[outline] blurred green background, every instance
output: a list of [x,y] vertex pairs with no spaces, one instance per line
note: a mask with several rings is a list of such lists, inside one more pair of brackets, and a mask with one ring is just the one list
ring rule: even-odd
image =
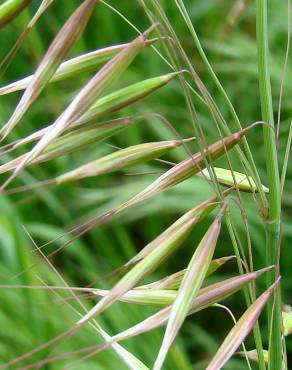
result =
[[[167,167],[152,162],[122,173],[86,180],[52,189],[43,188],[12,196],[1,196],[0,231],[0,268],[1,284],[36,284],[61,285],[60,279],[49,267],[42,257],[32,252],[34,246],[25,233],[24,226],[39,246],[64,233],[67,227],[101,213],[129,198],[158,176],[143,173]],[[195,177],[172,189],[123,213],[113,221],[92,231],[55,255],[51,261],[70,286],[85,286],[94,282],[97,287],[110,287],[113,280],[100,278],[124,263],[189,208],[213,193],[203,180]],[[246,1],[246,9],[232,28],[228,23],[228,17],[236,1],[231,0],[185,0],[186,6],[206,52],[229,96],[244,127],[260,118],[255,35],[255,3]],[[51,292],[42,290],[2,289],[0,303],[0,360],[4,362],[31,349],[67,329],[76,321],[76,315]],[[204,369],[220,343],[232,325],[232,320],[224,310],[210,308],[188,318],[167,359],[164,369]],[[43,164],[31,167],[14,182],[14,186],[27,184],[46,179],[113,150],[106,143],[122,147],[147,141],[173,138],[173,134],[157,117],[148,117],[105,142]],[[57,1],[50,7],[24,42],[1,80],[1,86],[33,72],[57,31],[80,2],[76,0]],[[53,121],[93,73],[84,73],[74,78],[50,85],[33,105],[9,139],[16,139]],[[179,80],[175,81],[138,103],[110,117],[118,117],[156,112],[166,117],[182,137],[194,136]],[[123,20],[104,5],[99,3],[81,39],[71,53],[71,57],[97,48],[130,41],[137,33]],[[287,36],[287,5],[285,1],[269,0],[269,30],[271,54],[271,71],[275,117],[277,113]],[[225,103],[205,69],[191,38],[172,0],[160,0],[197,72],[219,106],[231,129],[236,130]],[[283,231],[282,256],[283,298],[286,303],[291,303],[291,275],[292,255],[289,249],[292,241],[291,207],[292,199],[290,195],[292,168],[290,164],[283,199]],[[149,48],[140,55],[111,90],[166,73],[171,69]],[[111,334],[117,333],[146,317],[156,309],[148,307],[116,303],[98,321]],[[265,243],[263,227],[251,194],[242,194],[249,222],[255,267],[263,267],[265,262]],[[151,276],[153,280],[184,268],[212,218],[197,227],[182,248]],[[125,347],[148,365],[152,364],[162,339],[163,328],[124,343]],[[0,60],[5,57],[38,7],[40,1],[33,0],[30,7],[0,33]],[[282,107],[282,119],[278,153],[281,168],[291,119],[292,67],[290,62],[287,69]],[[75,367],[79,369],[123,369],[124,365],[112,350],[107,350]],[[130,0],[122,2],[108,1],[115,6],[142,31],[150,25],[138,1]],[[256,128],[248,137],[263,183],[266,183],[265,156],[261,128]],[[85,328],[64,343],[63,350],[72,351],[100,341],[95,332],[89,328]],[[200,121],[209,142],[218,139],[218,133],[210,117],[200,103],[194,99]],[[4,125],[22,94],[15,93],[0,97],[0,120]],[[217,257],[234,254],[229,236],[224,226],[216,251]],[[245,310],[243,294],[238,293],[225,302],[237,318]],[[212,282],[237,274],[236,263],[231,261],[208,280]],[[233,206],[234,220],[245,247],[246,233],[238,207]],[[248,368],[244,360],[232,359],[225,368],[234,370]],[[66,238],[57,241],[43,250],[47,255],[65,243]],[[179,149],[167,157],[171,160],[178,161],[186,156],[184,149]],[[66,362],[47,365],[46,369],[60,369]],[[233,168],[241,171],[241,165],[233,153]],[[267,342],[267,329],[262,319],[263,338]],[[33,357],[34,362],[48,355],[49,351]],[[264,278],[257,284],[259,293],[264,288]],[[292,341],[287,337],[288,355],[292,350]],[[3,164],[12,157],[7,155],[0,158]],[[246,342],[250,350],[254,346],[252,340]],[[126,176],[130,172],[138,172],[142,175]],[[216,164],[225,166],[224,159]],[[79,357],[72,357],[69,362]]]

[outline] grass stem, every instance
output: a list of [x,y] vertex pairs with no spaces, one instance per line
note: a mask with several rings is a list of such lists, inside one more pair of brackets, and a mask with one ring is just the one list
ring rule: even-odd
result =
[[[262,118],[265,122],[269,123],[270,127],[265,125],[263,127],[264,144],[266,153],[266,164],[268,181],[268,185],[270,189],[269,206],[269,211],[266,226],[266,236],[267,264],[276,264],[275,272],[273,271],[269,272],[267,281],[268,287],[272,284],[279,272],[280,227],[281,223],[281,192],[277,153],[272,101],[269,65],[268,31],[267,24],[267,0],[256,0],[256,25],[258,56],[258,71],[260,98],[262,114]],[[269,369],[282,369],[282,346],[281,301],[280,286],[274,292],[275,303],[273,307],[272,303],[268,305],[268,310],[270,337],[274,340],[270,340],[269,347]]]

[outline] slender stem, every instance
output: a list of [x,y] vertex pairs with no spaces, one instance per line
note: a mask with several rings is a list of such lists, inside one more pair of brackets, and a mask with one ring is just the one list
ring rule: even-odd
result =
[[[267,284],[270,286],[279,272],[280,229],[281,221],[281,192],[276,143],[272,102],[271,86],[270,82],[269,65],[268,33],[267,30],[267,0],[256,0],[256,17],[257,35],[258,57],[258,69],[260,98],[262,114],[262,119],[271,126],[263,126],[264,146],[265,144],[267,174],[270,192],[268,217],[266,221],[266,237],[267,265],[276,264],[276,269],[267,274],[268,278]],[[270,336],[269,351],[269,369],[282,369],[282,345],[281,300],[280,287],[278,287],[274,293],[275,305],[269,304],[268,311]]]

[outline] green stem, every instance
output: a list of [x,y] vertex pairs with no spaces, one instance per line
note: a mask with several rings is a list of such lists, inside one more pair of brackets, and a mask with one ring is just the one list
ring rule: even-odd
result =
[[[270,192],[269,205],[269,212],[266,224],[266,233],[267,243],[266,247],[267,255],[267,265],[276,264],[276,269],[267,275],[268,277],[267,282],[269,287],[279,273],[280,228],[281,222],[281,193],[277,154],[272,101],[271,87],[269,69],[269,54],[268,43],[267,20],[267,0],[256,0],[256,17],[257,35],[258,57],[258,65],[259,85],[262,116],[263,121],[267,122],[270,126],[264,126],[263,129],[264,142],[266,154],[266,162],[267,174]],[[268,306],[269,327],[270,333],[269,354],[269,369],[282,369],[282,345],[281,300],[280,288],[279,286],[274,295],[274,305],[270,304]]]

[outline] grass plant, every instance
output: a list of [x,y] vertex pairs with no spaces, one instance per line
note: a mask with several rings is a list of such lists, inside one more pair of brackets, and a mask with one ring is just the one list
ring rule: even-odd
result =
[[1,53],[0,68],[0,116],[2,124],[0,131],[0,192],[1,294],[0,369],[164,369],[233,369],[287,370],[291,352],[291,310],[289,298],[292,257],[289,248],[292,238],[289,154],[292,140],[290,79],[292,72],[289,60],[291,17],[290,3],[279,5],[276,0],[236,1],[218,8],[215,1],[161,0],[138,0],[118,3],[101,0],[36,1],[4,0],[0,2]]

